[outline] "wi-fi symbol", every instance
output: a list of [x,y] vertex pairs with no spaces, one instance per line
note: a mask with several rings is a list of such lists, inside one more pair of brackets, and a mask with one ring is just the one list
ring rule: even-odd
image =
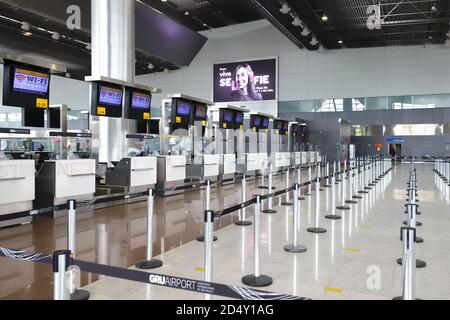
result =
[[107,94],[107,92],[105,91],[101,91],[101,94],[104,98]]
[[26,78],[26,76],[21,74],[17,74],[16,77],[16,79],[20,82],[24,81]]

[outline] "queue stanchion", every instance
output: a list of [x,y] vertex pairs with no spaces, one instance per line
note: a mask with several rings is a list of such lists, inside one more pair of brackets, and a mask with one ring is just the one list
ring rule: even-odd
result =
[[242,279],[242,283],[249,286],[256,287],[263,287],[271,285],[273,282],[272,278],[266,275],[262,275],[260,272],[260,231],[261,199],[261,195],[256,195],[256,202],[254,206],[254,260],[254,274],[244,276]]
[[[415,224],[415,211],[417,207],[417,204],[409,204],[410,208],[408,210],[411,214],[408,218],[408,219],[412,226],[413,225]],[[422,260],[418,259],[417,260],[414,256],[415,266],[418,268],[422,268],[426,267],[426,262]],[[415,244],[417,240],[416,233],[416,228],[407,226],[406,228],[415,230],[414,231],[414,242]],[[398,264],[402,265],[404,260],[403,258],[400,258],[396,260]],[[411,222],[411,217],[414,220],[412,221]]]
[[338,169],[337,169],[338,171],[336,177],[336,182],[337,184],[341,182],[342,180],[341,162],[340,159],[338,162],[337,160],[337,165]]
[[[235,222],[235,225],[242,226],[248,226],[252,224],[251,222],[246,220],[246,209],[245,207],[240,210],[241,212],[241,217],[239,221]],[[243,174],[243,177],[241,183],[241,203],[243,203],[247,201],[246,181],[246,177],[247,178],[245,174]]]
[[299,184],[295,184],[294,186],[293,195],[293,244],[288,245],[284,246],[284,250],[291,253],[301,253],[307,251],[307,249],[305,246],[298,244],[299,240],[300,218],[300,207],[298,197],[299,199]]
[[[308,165],[308,181],[312,181],[312,170],[311,165]],[[310,183],[308,186],[308,191],[305,195],[309,196],[313,195],[311,185]]]
[[348,175],[347,164],[347,160],[344,160],[344,169],[343,180],[346,179],[344,180],[348,180]]
[[[283,206],[291,206],[293,205],[292,201],[291,203],[289,197],[289,193],[288,191],[285,195],[285,201],[280,204]],[[290,174],[289,167],[286,172],[286,188],[287,190],[290,186]]]
[[349,199],[346,200],[345,203],[350,204],[356,204],[357,202],[357,201],[352,199],[353,197],[353,172],[352,174],[353,169],[351,165],[350,164],[349,173]]
[[342,181],[342,185],[341,200],[341,205],[336,207],[336,209],[341,210],[348,210],[352,209],[350,207],[346,205],[346,181],[343,177]]
[[153,219],[154,203],[154,199],[153,190],[149,188],[148,192],[147,205],[147,239],[146,260],[136,263],[136,268],[145,270],[158,268],[162,266],[163,262],[158,259],[153,259]]
[[341,219],[343,218],[339,215],[337,215],[335,214],[336,210],[336,190],[335,179],[335,175],[333,172],[331,179],[331,185],[332,191],[331,189],[332,196],[332,200],[331,211],[332,209],[331,215],[326,215],[325,218],[335,220]]
[[[321,181],[322,179],[322,166],[320,162],[318,163],[317,164],[317,173],[316,177],[318,177]],[[324,189],[321,188],[319,183],[319,191],[323,191]]]
[[320,185],[320,179],[321,178],[317,177],[316,182],[316,187],[315,216],[315,226],[307,229],[308,232],[313,233],[324,233],[328,231],[324,228],[319,227],[320,211],[320,191],[319,193]]
[[[277,213],[277,211],[273,209],[273,197],[269,197],[268,200],[268,208],[262,211],[263,213],[268,214],[273,214]],[[270,164],[269,169],[269,193],[271,193],[273,188],[272,186],[273,184],[273,175],[272,164]]]
[[71,252],[68,250],[62,250],[54,252],[53,257],[53,296],[54,300],[70,300],[70,290],[68,285],[68,274],[67,270],[69,266],[70,256]]
[[257,188],[265,190],[269,188],[265,185],[265,173],[263,170],[263,174],[261,176],[261,185]]
[[[300,186],[302,185],[301,172],[301,165],[300,165],[297,171],[298,185]],[[306,199],[305,198],[301,196],[301,189],[299,189],[299,193],[298,200],[302,201]]]
[[326,181],[326,183],[324,187],[329,188],[331,187],[331,182],[330,169],[330,165],[327,161],[326,166],[326,170],[325,174],[327,178]]
[[[68,204],[69,208],[68,213],[68,224],[67,248],[71,253],[71,257],[75,259],[76,249],[76,209],[77,205],[76,200],[68,200]],[[68,271],[69,283],[70,300],[78,301],[81,300],[88,300],[90,296],[89,291],[80,289],[77,288],[78,284],[79,276],[79,271],[73,268]]]
[[[336,171],[336,162],[337,161],[333,162],[333,173],[334,173],[336,178],[335,179],[335,183],[336,185],[340,183],[337,181],[339,176],[339,172]],[[340,171],[340,170],[341,169],[337,170]]]
[[370,170],[371,168],[369,178],[370,178],[369,183],[369,187],[374,187],[377,185],[374,182],[374,177],[375,163],[373,159],[373,157],[370,161]]
[[369,192],[365,190],[366,182],[366,163],[364,158],[363,161],[362,174],[360,190],[357,192],[360,194],[366,194]]
[[[420,222],[416,221],[416,214],[418,206],[418,205],[413,203],[409,203],[404,205],[407,207],[408,220],[403,222],[403,224],[416,229],[417,226],[422,225]],[[417,237],[416,235],[416,243],[422,243],[424,242],[423,238]]]
[[[204,204],[204,211],[208,211],[210,210],[211,194],[211,182],[210,180],[206,180],[206,194]],[[197,237],[197,241],[202,242],[206,241],[205,240],[205,235],[200,235],[202,236]],[[215,236],[213,236],[213,240],[216,241],[219,239]],[[206,231],[205,229],[204,232]]]
[[204,252],[204,280],[207,282],[212,282],[213,276],[213,246],[214,238],[213,234],[214,228],[214,211],[210,210],[206,210],[204,213],[204,227],[205,231]]
[[403,266],[403,292],[402,296],[393,298],[393,300],[421,300],[416,298],[415,271],[416,251],[415,253],[416,232],[416,228],[406,227],[402,227],[401,230],[401,241],[403,241],[403,260],[406,262]]
[[361,182],[360,167],[359,160],[356,161],[355,176],[355,186],[354,190],[356,191],[352,197],[355,199],[362,199],[363,197],[359,195],[358,194],[361,186]]

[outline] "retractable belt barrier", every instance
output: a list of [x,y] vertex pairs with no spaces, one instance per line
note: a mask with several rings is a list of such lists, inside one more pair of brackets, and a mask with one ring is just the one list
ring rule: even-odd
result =
[[[292,295],[275,293],[271,292],[218,283],[201,281],[197,280],[159,274],[105,265],[73,259],[69,257],[66,268],[73,266],[79,267],[82,271],[121,279],[133,281],[165,287],[205,294],[210,294],[230,298],[244,300],[309,300],[309,299]],[[53,265],[55,270],[54,262],[58,260],[53,256],[40,253],[18,250],[0,247],[0,257],[5,257],[11,259]]]

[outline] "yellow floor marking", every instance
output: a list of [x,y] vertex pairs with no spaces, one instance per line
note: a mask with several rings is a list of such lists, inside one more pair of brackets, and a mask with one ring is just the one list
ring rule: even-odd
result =
[[358,248],[347,247],[349,248],[345,248],[345,251],[350,252],[359,252],[362,250]]
[[195,267],[195,271],[203,272],[205,269],[201,267],[197,267],[196,269]]
[[324,290],[325,292],[334,293],[342,293],[343,291],[342,289],[338,288],[329,287],[325,287]]

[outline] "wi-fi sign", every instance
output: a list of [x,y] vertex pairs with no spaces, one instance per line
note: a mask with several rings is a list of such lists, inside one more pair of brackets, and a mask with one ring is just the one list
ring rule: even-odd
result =
[[22,74],[16,74],[15,78],[16,76],[16,78],[19,82],[23,82],[26,78],[26,76]]

